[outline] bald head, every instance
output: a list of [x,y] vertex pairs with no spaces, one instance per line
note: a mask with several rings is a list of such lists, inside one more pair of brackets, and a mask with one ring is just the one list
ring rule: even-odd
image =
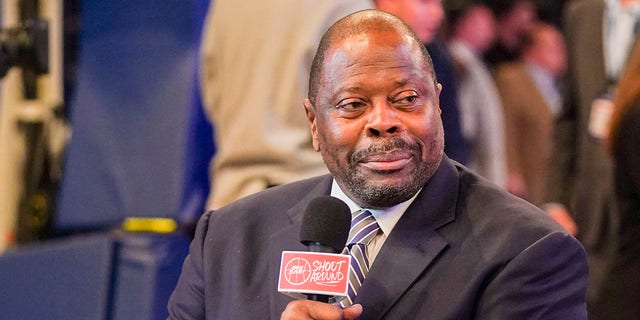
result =
[[321,40],[313,61],[309,81],[309,88],[308,97],[313,105],[315,102],[322,75],[322,69],[327,53],[337,44],[348,38],[368,34],[391,33],[396,34],[412,44],[423,58],[425,66],[434,81],[434,85],[436,85],[436,78],[431,59],[425,47],[410,27],[397,17],[384,11],[374,10],[363,10],[347,16],[338,21],[327,30]]

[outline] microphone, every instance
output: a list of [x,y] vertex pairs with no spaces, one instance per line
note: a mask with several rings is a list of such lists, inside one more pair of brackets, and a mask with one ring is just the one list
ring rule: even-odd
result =
[[300,242],[309,248],[309,252],[341,253],[345,245],[349,234],[351,219],[351,213],[349,208],[346,203],[334,197],[328,196],[322,196],[312,200],[307,207],[302,222],[300,233]]
[[[311,201],[306,209],[302,222],[300,233],[300,242],[308,247],[310,252],[337,253],[341,253],[346,243],[349,234],[351,219],[351,213],[347,204],[337,198],[329,196],[322,196]],[[316,301],[328,302],[330,296],[318,294],[308,294],[308,299]]]
[[300,231],[300,242],[308,247],[309,252],[303,252],[283,251],[282,256],[278,291],[297,298],[304,297],[295,293],[303,293],[307,299],[327,303],[331,295],[343,296],[347,295],[348,278],[350,262],[350,256],[340,254],[344,248],[348,237],[351,221],[351,213],[349,207],[342,201],[336,198],[328,196],[322,196],[312,200],[305,210]]

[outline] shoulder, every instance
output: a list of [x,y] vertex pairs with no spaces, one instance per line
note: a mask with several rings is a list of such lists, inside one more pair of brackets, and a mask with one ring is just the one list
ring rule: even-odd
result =
[[331,182],[331,177],[327,175],[268,189],[241,199],[219,209],[207,212],[200,219],[197,225],[194,238],[197,247],[192,247],[192,251],[201,252],[204,261],[228,258],[235,255],[246,255],[241,259],[251,259],[254,254],[252,247],[257,242],[268,242],[274,234],[278,234],[284,229],[300,223],[307,205],[314,198],[323,194],[329,194]]
[[[581,1],[573,1],[568,4],[564,14],[565,27],[568,27],[567,32],[580,32],[580,30],[576,29],[576,24],[580,24],[580,26],[590,26],[599,27],[599,25],[594,22],[595,15],[602,16],[604,15],[605,2],[597,0],[585,0]],[[595,21],[602,20],[601,18]]]
[[254,222],[258,223],[264,220],[270,220],[287,219],[287,214],[294,206],[302,206],[304,210],[304,203],[309,201],[313,198],[323,194],[329,194],[331,186],[332,177],[328,175],[324,175],[271,188],[240,199],[232,203],[214,211],[208,213],[211,217],[209,223],[236,223],[240,221],[244,223]]
[[567,5],[566,14],[571,16],[582,13],[586,11],[590,12],[603,10],[605,6],[605,2],[600,0],[585,0],[581,1],[573,1]]
[[471,236],[479,240],[490,240],[484,245],[511,249],[514,253],[525,248],[552,233],[566,233],[563,228],[550,218],[544,211],[530,203],[507,192],[502,190],[488,181],[463,168],[459,168],[460,172],[460,186],[458,206],[456,219],[464,220],[472,230]]

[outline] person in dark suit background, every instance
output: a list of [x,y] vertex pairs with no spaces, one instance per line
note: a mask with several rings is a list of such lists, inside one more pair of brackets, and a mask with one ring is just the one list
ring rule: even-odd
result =
[[444,89],[440,95],[440,106],[442,111],[441,115],[445,132],[445,152],[452,159],[466,165],[471,161],[471,148],[468,141],[463,135],[460,105],[458,99],[458,90],[459,80],[456,75],[450,53],[440,33],[442,23],[445,18],[445,11],[441,0],[428,0],[424,1],[408,0],[374,0],[376,8],[398,16],[414,30],[421,41],[426,45],[431,57],[436,75]]
[[[496,68],[494,74],[501,96],[505,113],[507,153],[509,168],[509,191],[538,206],[547,204],[546,193],[548,186],[548,181],[553,180],[550,176],[550,165],[555,159],[553,152],[554,146],[554,128],[557,117],[562,113],[564,95],[563,82],[567,64],[565,42],[560,30],[550,24],[538,23],[523,37],[523,51],[519,61],[503,63]],[[566,212],[550,210],[549,214],[572,234],[577,234],[575,223]]]
[[[322,156],[331,174],[275,187],[250,196],[202,216],[177,286],[169,301],[170,319],[427,319],[586,319],[585,299],[587,280],[586,256],[579,243],[536,207],[497,188],[448,158],[443,152],[444,140],[438,97],[442,88],[437,82],[428,53],[410,28],[394,15],[377,10],[366,10],[350,15],[334,24],[322,38],[311,69],[308,98],[304,104],[313,139],[313,146]],[[303,212],[310,201],[326,194],[344,200],[353,212],[363,208],[371,211],[381,229],[366,250],[370,257],[370,270],[355,298],[354,305],[345,308],[323,302],[293,299],[277,292],[280,255],[283,250],[307,250],[298,240]]]
[[554,161],[551,166],[551,180],[548,186],[549,204],[545,205],[548,212],[569,214],[577,225],[577,237],[586,249],[589,261],[590,279],[588,294],[590,319],[618,319],[614,314],[598,314],[597,307],[603,297],[602,286],[612,280],[613,265],[619,240],[618,210],[615,196],[613,166],[605,147],[607,124],[613,109],[611,98],[631,47],[640,34],[631,19],[640,19],[639,0],[579,0],[569,2],[564,17],[564,31],[567,47],[568,71],[568,102],[556,122]]
[[537,15],[536,6],[533,0],[486,0],[486,2],[495,14],[497,21],[497,38],[492,47],[484,53],[485,60],[492,68],[501,63],[518,60],[521,49],[521,38],[534,24],[537,20]]
[[640,268],[640,41],[635,47],[619,83],[614,101],[616,108],[612,116],[608,138],[609,151],[613,159],[615,191],[618,210],[619,232],[619,239],[617,243],[616,253],[611,262],[612,270],[607,280],[603,284],[601,298],[594,311],[600,319],[613,318],[623,320],[640,319],[640,305],[637,300],[640,295],[640,277],[637,272]]
[[507,168],[505,151],[504,118],[502,106],[498,92],[490,71],[482,59],[483,52],[489,48],[496,38],[495,18],[491,10],[485,5],[474,0],[456,1],[456,6],[447,7],[447,25],[446,32],[448,40],[448,48],[456,67],[456,75],[459,80],[458,98],[461,114],[461,121],[464,137],[469,142],[470,160],[466,166],[506,190],[507,182]]

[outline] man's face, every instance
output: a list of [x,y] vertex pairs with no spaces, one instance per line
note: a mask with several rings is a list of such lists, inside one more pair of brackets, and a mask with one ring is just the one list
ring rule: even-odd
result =
[[314,148],[320,151],[328,168],[345,193],[363,207],[374,208],[388,207],[409,199],[425,184],[439,166],[443,153],[444,139],[439,104],[440,85],[436,86],[433,78],[415,45],[392,32],[353,36],[332,45],[328,50],[320,77],[320,84],[314,107],[307,99],[305,106],[312,133]]
[[567,65],[566,56],[566,50],[564,44],[564,40],[561,33],[559,31],[549,28],[545,28],[537,33],[537,39],[536,43],[532,49],[532,54],[537,62],[540,65],[556,77],[560,77],[565,73]]
[[496,35],[496,24],[494,14],[486,7],[478,5],[469,10],[464,18],[459,23],[458,32],[462,33],[458,36],[464,37],[464,41],[471,46],[476,53],[480,54],[486,51],[494,42]]
[[537,18],[536,13],[535,7],[531,1],[519,1],[513,8],[511,12],[506,16],[501,27],[506,28],[511,28],[515,32],[519,34],[523,34],[532,29],[534,25]]

